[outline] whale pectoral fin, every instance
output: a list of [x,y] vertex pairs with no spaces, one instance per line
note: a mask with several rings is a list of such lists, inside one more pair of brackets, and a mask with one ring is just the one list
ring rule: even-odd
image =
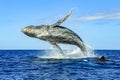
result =
[[59,20],[54,24],[51,25],[51,27],[58,26],[62,23],[71,15],[72,11],[71,9],[66,16]]
[[62,50],[59,46],[60,45],[55,44],[57,43],[51,42],[50,43],[54,48],[58,49],[58,50],[63,57],[64,55],[64,54]]

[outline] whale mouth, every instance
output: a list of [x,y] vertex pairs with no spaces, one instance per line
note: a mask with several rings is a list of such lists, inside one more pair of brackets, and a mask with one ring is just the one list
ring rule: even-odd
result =
[[20,30],[22,31],[21,32],[25,33],[29,31],[25,28],[24,28]]
[[32,31],[30,28],[23,28],[25,29],[21,29],[21,33],[22,32],[26,35],[30,37],[35,37],[35,33],[34,35]]
[[31,34],[31,29],[27,28],[23,28],[25,29],[21,29],[21,32]]

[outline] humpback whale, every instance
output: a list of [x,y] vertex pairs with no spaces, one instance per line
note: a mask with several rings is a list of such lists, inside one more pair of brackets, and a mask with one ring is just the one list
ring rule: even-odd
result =
[[83,41],[76,33],[69,29],[65,27],[59,25],[62,23],[71,15],[72,11],[71,9],[67,14],[68,15],[66,15],[55,23],[51,25],[38,25],[34,26],[36,25],[31,25],[26,27],[21,30],[23,33],[30,37],[36,38],[42,40],[49,42],[49,43],[59,50],[59,51],[64,57],[64,54],[62,50],[59,46],[58,44],[69,44],[74,45],[80,48],[80,50],[84,53],[82,54],[86,55],[86,49],[85,45]]
[[114,61],[106,59],[106,57],[104,56],[99,57],[101,58],[96,57],[94,61],[97,62],[114,62]]

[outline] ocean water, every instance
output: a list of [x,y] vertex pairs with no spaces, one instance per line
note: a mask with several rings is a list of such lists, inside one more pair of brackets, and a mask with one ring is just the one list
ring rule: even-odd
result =
[[[120,50],[95,50],[94,52],[96,56],[94,57],[78,58],[65,58],[67,59],[59,58],[42,58],[43,54],[44,56],[46,52],[46,50],[0,50],[0,80],[120,80]],[[105,56],[107,60],[108,59],[114,61],[112,62],[97,62],[95,61],[95,57],[98,57],[100,56]]]

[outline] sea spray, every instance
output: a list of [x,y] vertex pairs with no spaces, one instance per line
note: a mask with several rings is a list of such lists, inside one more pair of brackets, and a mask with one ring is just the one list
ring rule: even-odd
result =
[[95,57],[96,56],[94,52],[92,47],[90,45],[86,44],[85,43],[86,51],[87,49],[86,53],[87,51],[87,57]]
[[64,55],[63,57],[61,54],[57,49],[53,48],[49,50],[46,50],[44,55],[42,56],[38,56],[41,58],[45,58],[50,59],[48,58],[62,59],[70,59],[83,58],[91,57],[95,57],[94,51],[93,50],[90,46],[85,44],[86,50],[86,56],[84,55],[82,51],[78,48],[74,49],[64,50],[63,49]]
[[84,58],[91,57],[95,57],[94,51],[93,50],[90,46],[86,45],[86,55],[84,55],[82,51],[78,48],[73,50],[66,55],[70,58]]
[[49,49],[51,50],[46,50],[44,55],[42,56],[38,56],[41,58],[48,58],[46,59],[52,58],[59,59],[64,58],[59,51],[54,49]]

